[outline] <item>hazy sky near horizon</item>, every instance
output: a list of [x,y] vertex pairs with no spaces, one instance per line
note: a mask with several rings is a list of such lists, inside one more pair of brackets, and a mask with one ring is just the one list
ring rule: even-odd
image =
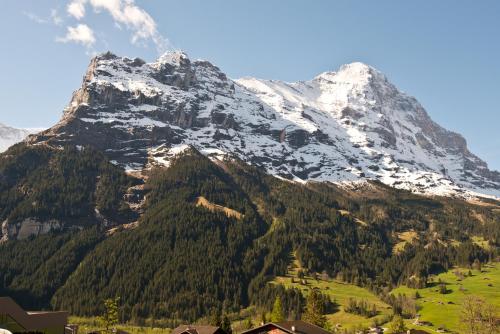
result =
[[0,13],[1,44],[0,71],[0,123],[18,127],[49,127],[59,120],[72,92],[79,87],[92,54],[109,50],[119,55],[138,57],[151,61],[167,49],[182,49],[192,57],[209,60],[233,78],[248,76],[289,81],[307,80],[324,71],[335,70],[343,64],[358,61],[371,65],[383,72],[394,84],[420,101],[434,120],[445,128],[461,133],[467,140],[471,151],[486,161],[492,169],[500,170],[500,1],[492,0],[475,1],[443,0],[400,1],[396,0],[360,1],[226,0],[27,0],[23,1],[4,1]]

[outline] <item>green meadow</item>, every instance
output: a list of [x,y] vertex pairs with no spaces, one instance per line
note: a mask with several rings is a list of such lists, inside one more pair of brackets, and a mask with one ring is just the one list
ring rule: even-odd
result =
[[[376,322],[385,322],[392,314],[392,308],[377,297],[377,296],[366,289],[357,286],[332,279],[315,279],[309,276],[304,276],[305,284],[298,278],[298,274],[300,267],[298,261],[294,261],[286,276],[278,276],[273,282],[273,284],[281,284],[288,288],[299,288],[306,297],[308,292],[315,288],[319,289],[323,293],[329,295],[332,300],[335,300],[339,307],[338,311],[332,314],[326,315],[331,326],[335,326],[339,323],[344,329],[361,328],[367,328]],[[375,304],[379,315],[369,318],[345,312],[344,308],[347,305],[350,298],[360,301],[364,300],[370,305]]]
[[[408,296],[414,296],[417,290],[421,297],[417,300],[417,304],[422,308],[419,312],[421,321],[429,322],[433,326],[424,326],[421,328],[435,330],[440,327],[459,333],[463,331],[460,319],[461,318],[462,302],[466,296],[471,295],[482,298],[488,303],[500,308],[500,264],[496,263],[497,264],[483,265],[482,270],[471,270],[472,276],[468,276],[469,269],[457,268],[433,277],[433,282],[431,282],[429,287],[422,289],[411,289],[403,286],[397,288],[392,291],[393,294],[405,294]],[[445,283],[448,291],[446,294],[440,294],[437,284],[440,280]],[[464,275],[463,279],[455,274],[456,270],[460,272]]]
[[[463,299],[470,294],[483,298],[486,302],[494,305],[500,309],[500,263],[484,265],[480,270],[470,270],[471,276],[469,274],[469,269],[461,268],[455,268],[447,272],[431,277],[428,287],[421,289],[414,289],[403,286],[394,289],[391,293],[395,295],[404,294],[413,298],[418,290],[420,297],[416,300],[419,307],[420,321],[428,324],[421,326],[414,325],[412,320],[406,321],[409,328],[420,328],[435,334],[439,327],[445,328],[452,332],[460,333],[464,330],[460,322]],[[299,288],[305,296],[313,289],[317,288],[327,295],[339,305],[338,309],[335,313],[327,315],[329,323],[332,327],[339,325],[344,329],[366,328],[376,323],[384,323],[391,319],[392,311],[391,307],[365,288],[333,279],[317,278],[305,275],[303,279],[299,279],[300,264],[295,260],[285,276],[277,276],[271,284],[280,284],[287,288]],[[351,298],[366,301],[370,307],[374,304],[378,310],[378,315],[368,318],[346,312],[344,308]],[[133,334],[168,334],[172,331],[159,323],[149,323],[144,326],[118,325],[117,328]],[[238,314],[231,315],[233,322],[233,330],[237,333],[243,331],[244,321],[251,318],[254,325],[259,323],[259,317],[255,307],[249,307]],[[98,318],[89,318],[71,317],[69,322],[80,325],[80,330],[84,333],[102,329],[102,325]],[[446,283],[447,293],[442,295],[439,291],[439,282]],[[456,275],[458,271],[462,275]]]
[[[71,316],[69,319],[69,323],[79,325],[79,333],[89,333],[97,331],[102,331],[104,328],[103,324],[98,317],[81,317]],[[143,326],[137,326],[125,324],[118,324],[116,327],[118,331],[124,331],[131,334],[170,334],[172,330],[168,328],[164,328],[156,327],[152,324]]]

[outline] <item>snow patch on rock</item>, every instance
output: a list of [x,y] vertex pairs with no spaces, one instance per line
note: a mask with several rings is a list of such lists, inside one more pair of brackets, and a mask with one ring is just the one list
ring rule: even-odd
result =
[[477,193],[500,197],[500,173],[488,169],[487,164],[470,152],[464,138],[435,124],[416,99],[400,91],[379,71],[363,63],[344,64],[338,71],[323,73],[310,80],[293,83],[252,78],[230,79],[217,67],[204,60],[191,61],[184,52],[166,53],[152,64],[141,60],[118,57],[109,53],[98,56],[92,60],[82,86],[74,95],[62,120],[31,143],[45,142],[60,145],[69,143],[93,145],[107,153],[114,162],[128,170],[139,170],[157,165],[169,166],[171,159],[191,146],[213,159],[233,156],[264,168],[273,175],[297,181],[357,182],[367,180],[377,180],[391,186],[422,194],[465,197]]

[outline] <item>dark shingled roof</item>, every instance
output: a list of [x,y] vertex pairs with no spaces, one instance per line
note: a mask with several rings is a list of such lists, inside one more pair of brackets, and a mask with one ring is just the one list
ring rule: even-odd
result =
[[206,325],[181,325],[179,326],[173,330],[171,334],[224,334],[224,332],[219,327]]
[[256,334],[266,332],[276,328],[290,334],[330,334],[332,333],[318,326],[299,320],[293,321],[287,321],[276,323],[268,323],[250,330],[244,332],[241,334]]
[[0,314],[4,314],[9,316],[27,331],[36,331],[50,327],[55,327],[60,326],[62,329],[67,324],[68,312],[26,312],[16,303],[10,297],[0,297]]

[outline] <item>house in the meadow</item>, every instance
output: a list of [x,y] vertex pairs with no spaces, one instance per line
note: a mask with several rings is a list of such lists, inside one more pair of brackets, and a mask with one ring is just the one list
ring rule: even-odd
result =
[[171,334],[226,334],[220,327],[205,325],[181,325],[179,326],[173,330]]
[[332,333],[318,326],[299,320],[293,321],[287,321],[276,323],[267,323],[258,327],[245,331],[241,334],[332,334]]

